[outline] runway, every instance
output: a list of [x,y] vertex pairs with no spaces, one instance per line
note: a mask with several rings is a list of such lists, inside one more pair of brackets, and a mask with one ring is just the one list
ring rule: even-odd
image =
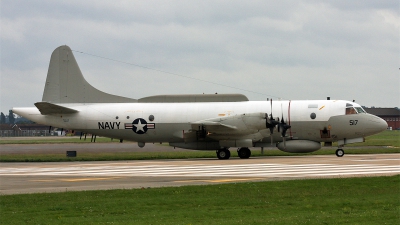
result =
[[213,184],[217,183],[295,179],[367,176],[375,176],[400,174],[400,154],[380,154],[348,155],[340,158],[332,155],[320,156],[296,156],[274,157],[264,157],[245,159],[232,158],[229,160],[207,159],[177,160],[161,160],[90,162],[28,163],[0,163],[0,194],[6,194],[92,190],[124,189],[137,188],[147,188],[173,186]]

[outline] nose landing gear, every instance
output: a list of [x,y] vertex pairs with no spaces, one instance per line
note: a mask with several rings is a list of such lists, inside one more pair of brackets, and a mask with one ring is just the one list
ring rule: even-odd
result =
[[345,154],[343,149],[339,148],[340,149],[337,149],[335,153],[337,157],[343,157],[344,153]]

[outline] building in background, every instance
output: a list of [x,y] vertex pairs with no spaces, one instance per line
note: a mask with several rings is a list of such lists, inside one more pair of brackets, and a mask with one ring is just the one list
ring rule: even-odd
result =
[[47,125],[35,124],[0,124],[0,137],[8,137],[29,136],[64,136],[69,133],[68,132],[67,130],[63,130],[59,128],[51,128]]

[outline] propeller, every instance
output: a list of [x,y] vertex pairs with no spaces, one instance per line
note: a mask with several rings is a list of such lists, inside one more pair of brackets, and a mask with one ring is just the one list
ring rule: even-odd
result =
[[283,118],[283,115],[282,118],[279,124],[278,131],[281,130],[281,135],[282,137],[286,137],[286,133],[289,128],[291,128],[291,126],[286,124]]
[[[266,114],[266,129],[267,127],[270,131],[271,142],[271,146],[273,142],[273,136],[272,136],[274,128],[275,128],[275,126],[279,124],[279,119],[278,117],[278,121],[273,118],[272,109],[272,99],[270,100],[271,108],[271,113],[269,118],[268,119],[268,114]],[[279,127],[278,128],[279,130]]]
[[[278,126],[278,132],[281,132],[281,136],[283,139],[284,144],[284,148],[286,148],[286,133],[289,128],[291,128],[291,126],[287,124],[286,123],[283,116],[282,103],[281,105],[282,117],[280,122]],[[279,121],[279,118],[278,119]]]

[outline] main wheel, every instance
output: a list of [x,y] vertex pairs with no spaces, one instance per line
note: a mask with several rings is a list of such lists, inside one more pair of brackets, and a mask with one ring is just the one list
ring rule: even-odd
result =
[[238,151],[238,156],[242,159],[246,159],[250,157],[251,156],[251,152],[249,148],[242,147],[244,148],[240,148]]
[[230,151],[227,149],[219,149],[221,150],[217,150],[216,154],[217,154],[218,159],[229,159],[230,157]]
[[337,149],[335,153],[337,157],[343,157],[344,153],[344,150],[342,149]]

